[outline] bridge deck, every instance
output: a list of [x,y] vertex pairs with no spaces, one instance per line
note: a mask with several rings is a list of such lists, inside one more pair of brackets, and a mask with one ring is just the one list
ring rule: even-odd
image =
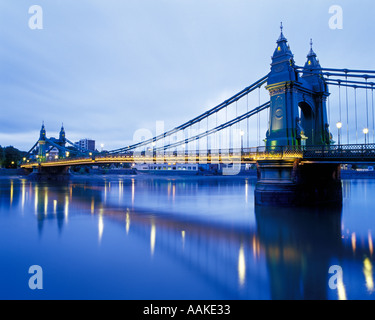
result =
[[344,163],[357,162],[375,162],[375,144],[348,145],[298,146],[276,147],[261,147],[240,149],[218,150],[213,150],[194,152],[165,152],[164,154],[148,153],[143,152],[132,154],[104,155],[98,155],[90,157],[80,158],[67,158],[49,161],[45,161],[33,162],[29,161],[22,164],[22,168],[30,169],[38,167],[54,167],[84,165],[96,165],[116,163],[196,163],[205,164],[203,163],[215,164],[248,163],[253,163],[260,160],[272,160],[301,159],[301,161],[318,162]]

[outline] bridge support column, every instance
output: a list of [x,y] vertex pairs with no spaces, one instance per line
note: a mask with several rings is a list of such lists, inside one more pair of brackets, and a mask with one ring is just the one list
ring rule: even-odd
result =
[[336,164],[325,164],[300,162],[300,160],[263,160],[257,162],[258,178],[255,190],[255,204],[259,206],[284,206],[288,207],[299,206],[306,206],[327,205],[332,204],[337,205],[341,205],[342,201],[342,189],[340,173],[340,165]]
[[66,181],[70,179],[71,177],[70,171],[70,167],[64,166],[66,167],[42,167],[38,166],[40,167],[34,168],[32,173],[28,175],[29,180],[44,181]]

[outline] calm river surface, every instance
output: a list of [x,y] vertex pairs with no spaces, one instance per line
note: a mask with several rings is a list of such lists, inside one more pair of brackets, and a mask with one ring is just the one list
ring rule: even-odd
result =
[[[69,182],[59,184],[34,182],[21,177],[0,177],[0,273],[2,277],[0,284],[0,299],[8,299],[205,299],[374,299],[375,180],[343,180],[343,207],[339,209],[259,209],[254,207],[255,179],[243,177],[108,176],[77,176]],[[29,267],[39,265],[43,272],[43,290],[30,290],[29,285]]]

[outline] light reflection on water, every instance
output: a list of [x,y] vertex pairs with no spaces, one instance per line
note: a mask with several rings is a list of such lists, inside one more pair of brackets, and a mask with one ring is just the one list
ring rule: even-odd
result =
[[[3,263],[0,268],[1,274],[8,276],[0,289],[0,299],[10,299],[224,299],[374,299],[373,261],[374,203],[375,180],[343,180],[343,208],[305,209],[255,208],[253,195],[255,180],[238,177],[182,177],[103,176],[78,178],[66,183],[38,183],[15,177],[0,179],[0,250]],[[28,268],[36,263],[44,269],[44,289],[37,292],[27,289]],[[328,271],[333,264],[343,268],[343,277],[338,279],[336,289],[330,289],[328,283],[331,276]]]

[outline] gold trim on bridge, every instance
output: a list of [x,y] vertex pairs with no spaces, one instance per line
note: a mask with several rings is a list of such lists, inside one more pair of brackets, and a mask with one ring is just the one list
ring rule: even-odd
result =
[[134,156],[110,156],[90,158],[78,158],[54,160],[42,162],[30,162],[21,164],[21,168],[30,169],[41,167],[56,167],[82,165],[92,165],[118,163],[161,163],[186,164],[190,163],[203,164],[224,164],[253,163],[259,160],[274,160],[295,159],[302,158],[302,152],[300,151],[287,152],[271,151],[252,151],[248,152],[217,153],[205,154],[188,154],[180,155]]

